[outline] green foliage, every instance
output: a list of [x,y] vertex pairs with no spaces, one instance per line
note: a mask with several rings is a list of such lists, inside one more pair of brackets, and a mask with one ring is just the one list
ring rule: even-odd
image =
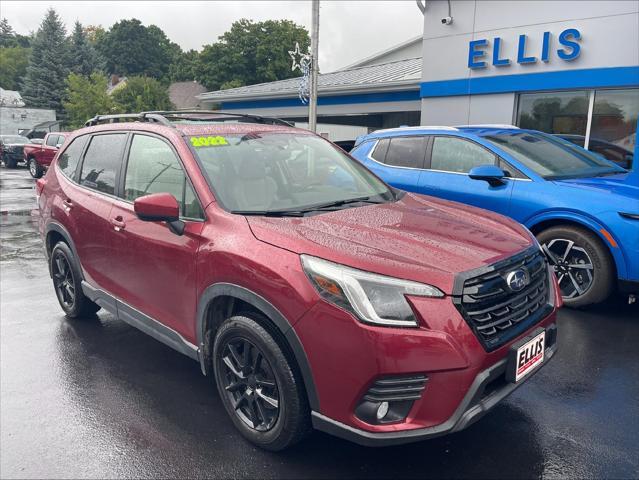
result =
[[190,81],[194,80],[198,77],[199,53],[194,50],[190,50],[182,53],[174,59],[169,68],[169,78],[171,82]]
[[116,90],[112,95],[115,102],[120,113],[138,112],[156,110],[170,110],[172,107],[168,94],[168,89],[155,79],[147,77],[131,77],[127,79],[125,86]]
[[31,39],[29,36],[21,35],[16,33],[13,29],[8,22],[6,18],[3,18],[0,22],[0,47],[5,48],[21,47],[26,48],[30,47]]
[[65,87],[65,80],[68,75],[68,65],[69,59],[68,44],[65,37],[65,29],[58,15],[53,9],[49,9],[32,43],[32,49],[21,95],[29,107],[54,109],[58,112],[62,112],[62,105],[61,101]]
[[136,18],[115,23],[108,32],[96,38],[96,47],[99,53],[105,58],[107,72],[130,76],[141,75],[160,79],[167,76],[170,64],[177,53],[181,53],[180,47],[170,41],[161,29],[155,26],[146,27]]
[[116,112],[118,108],[115,103],[113,98],[107,94],[107,77],[95,72],[88,77],[72,73],[68,77],[66,81],[67,86],[64,105],[67,115],[67,122],[70,128],[75,128],[80,127],[90,118],[98,114],[107,114]]
[[87,76],[94,72],[104,70],[104,62],[88,39],[79,21],[76,21],[74,28],[69,40],[70,44],[70,70],[74,73]]
[[196,79],[208,88],[215,90],[227,85],[241,86],[290,78],[300,74],[291,70],[291,61],[288,51],[298,42],[302,50],[306,51],[310,43],[308,32],[305,28],[289,20],[267,21],[254,23],[246,18],[233,23],[231,29],[221,36],[218,43],[205,46],[199,57]]
[[10,90],[18,90],[22,79],[26,73],[27,66],[29,61],[30,48],[16,46],[14,47],[6,47],[0,48],[0,87]]

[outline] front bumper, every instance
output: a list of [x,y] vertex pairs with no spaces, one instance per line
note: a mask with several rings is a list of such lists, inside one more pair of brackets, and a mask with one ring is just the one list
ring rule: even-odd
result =
[[400,430],[384,432],[371,432],[350,426],[327,417],[317,412],[312,412],[313,427],[317,429],[364,446],[389,446],[415,442],[463,430],[481,418],[500,402],[528,380],[553,358],[556,351],[556,325],[553,323],[545,329],[551,341],[550,346],[546,349],[544,363],[524,380],[515,384],[505,380],[508,357],[504,358],[488,368],[480,372],[475,378],[463,399],[451,417],[443,423],[430,427],[408,430]]

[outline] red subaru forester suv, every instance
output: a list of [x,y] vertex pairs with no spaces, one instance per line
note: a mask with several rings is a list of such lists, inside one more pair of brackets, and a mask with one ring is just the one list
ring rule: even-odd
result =
[[199,362],[203,373],[214,377],[223,404],[242,435],[262,448],[280,450],[300,440],[313,427],[364,445],[390,445],[423,439],[464,429],[509,394],[555,354],[556,346],[555,313],[561,302],[554,278],[533,235],[515,221],[480,209],[393,189],[329,141],[276,119],[221,113],[153,112],[124,116],[98,116],[70,136],[37,189],[41,230],[57,297],[68,318],[85,317],[103,309]]

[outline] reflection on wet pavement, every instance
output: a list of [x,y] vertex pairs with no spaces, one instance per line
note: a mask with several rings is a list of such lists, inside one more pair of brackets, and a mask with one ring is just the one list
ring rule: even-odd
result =
[[256,449],[241,438],[228,419],[210,379],[200,376],[199,365],[104,312],[92,318],[71,321],[63,316],[55,298],[38,235],[32,190],[23,187],[34,184],[26,170],[8,171],[2,167],[0,174],[1,207],[0,289],[0,478],[206,477],[211,478],[444,478],[637,478],[639,474],[638,434],[639,430],[639,311],[618,299],[589,311],[562,310],[559,321],[559,350],[553,361],[486,417],[463,432],[415,444],[382,449],[368,449],[319,433],[289,451],[273,454]]

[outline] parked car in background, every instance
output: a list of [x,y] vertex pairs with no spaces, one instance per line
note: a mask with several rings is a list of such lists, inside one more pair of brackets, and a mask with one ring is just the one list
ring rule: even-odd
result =
[[264,117],[218,113],[157,112],[146,114],[98,117],[69,137],[47,175],[36,182],[42,236],[58,301],[68,317],[86,317],[102,308],[199,362],[203,373],[214,375],[220,399],[237,429],[250,441],[269,450],[280,450],[302,439],[311,426],[366,445],[389,445],[414,441],[461,430],[478,419],[546,363],[556,351],[555,314],[561,303],[556,282],[534,237],[517,222],[491,212],[393,189],[333,144],[313,133]]
[[476,126],[472,127],[414,127],[384,130],[361,137],[351,154],[392,186],[409,191],[431,195],[476,206],[509,216],[522,223],[537,236],[557,276],[565,304],[578,307],[601,302],[618,286],[621,291],[633,294],[639,290],[639,187],[626,182],[629,174],[626,170],[601,157],[558,137],[540,132],[504,126]]
[[[600,139],[590,137],[588,145],[588,150],[601,155],[607,159],[614,162],[623,168],[628,170],[632,169],[634,152],[616,144]],[[558,134],[557,136],[563,139],[571,142],[583,148],[585,141],[585,137],[580,135]]]
[[31,175],[35,178],[40,178],[46,170],[69,134],[68,132],[56,132],[52,133],[47,133],[42,142],[34,143],[25,146],[23,150],[24,161],[27,163]]
[[19,135],[0,135],[0,158],[8,168],[16,168],[18,163],[23,160],[23,149],[25,145],[29,145],[31,141],[27,138]]

